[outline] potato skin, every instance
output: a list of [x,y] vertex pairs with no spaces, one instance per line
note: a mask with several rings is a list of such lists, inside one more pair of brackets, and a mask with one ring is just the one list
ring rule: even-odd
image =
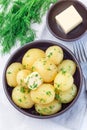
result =
[[18,62],[15,62],[11,64],[7,69],[6,74],[7,84],[11,87],[16,87],[17,86],[17,82],[16,77],[18,72],[23,69],[23,68],[22,64]]
[[21,86],[18,86],[14,88],[12,92],[12,99],[15,104],[21,108],[25,108],[26,109],[31,108],[34,104],[34,103],[31,98],[30,96],[30,92],[29,89]]
[[50,103],[45,105],[38,104],[35,104],[35,109],[39,114],[46,115],[51,115],[57,113],[60,109],[61,111],[62,105],[59,101],[55,100]]
[[60,103],[68,103],[72,101],[75,97],[77,93],[77,88],[75,84],[73,84],[71,88],[66,91],[61,91],[58,93],[60,101],[62,102]]
[[63,59],[63,51],[61,47],[57,46],[52,46],[48,48],[47,47],[46,53],[46,57],[47,59],[52,61],[53,63],[57,65],[60,64]]
[[71,74],[67,72],[64,73],[60,71],[56,76],[54,80],[54,85],[55,89],[62,91],[65,91],[72,87],[74,80]]
[[22,63],[25,68],[27,69],[31,69],[32,66],[35,61],[40,58],[45,57],[45,52],[43,50],[35,48],[31,49],[29,49],[25,54],[22,59]]
[[68,60],[63,60],[62,62],[58,67],[58,72],[62,70],[62,71],[66,71],[72,74],[73,76],[76,70],[76,63],[74,61],[67,59]]
[[55,95],[54,86],[50,84],[42,84],[40,87],[35,90],[33,90],[30,92],[32,100],[33,100],[33,102],[40,104],[47,104],[53,101],[55,97]]
[[53,81],[57,73],[57,66],[56,65],[45,58],[40,58],[42,59],[38,59],[33,65],[33,69],[34,67],[33,71],[37,71],[41,76],[44,82],[45,82],[49,83]]
[[23,69],[24,70],[22,70],[17,73],[17,78],[16,76],[18,85],[24,86],[27,87],[27,86],[24,80],[25,80],[25,79],[31,72],[31,71]]

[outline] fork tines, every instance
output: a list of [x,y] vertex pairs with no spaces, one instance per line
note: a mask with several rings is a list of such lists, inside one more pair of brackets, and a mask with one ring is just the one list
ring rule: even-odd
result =
[[85,43],[82,41],[78,42],[79,43],[75,42],[73,46],[74,50],[74,53],[79,61],[82,62],[87,62],[87,56],[86,49],[84,45]]

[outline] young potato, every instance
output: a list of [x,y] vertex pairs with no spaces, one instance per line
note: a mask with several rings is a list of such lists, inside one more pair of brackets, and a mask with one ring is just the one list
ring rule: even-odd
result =
[[27,88],[20,86],[18,86],[14,88],[12,92],[12,99],[16,105],[20,107],[21,108],[25,108],[26,109],[31,108],[34,104],[34,103],[31,98],[30,95],[30,90]]
[[53,46],[49,47],[46,51],[46,55],[47,59],[51,60],[53,63],[57,65],[60,64],[63,59],[63,51],[61,47],[57,46]]
[[33,101],[34,102],[40,104],[47,104],[53,101],[55,97],[55,95],[54,86],[50,84],[42,84],[40,87],[35,90],[31,90],[30,95],[31,93],[31,97]]
[[17,81],[18,85],[24,86],[27,87],[27,85],[24,80],[25,80],[25,78],[32,72],[30,70],[26,70],[24,69],[20,71],[17,73]]
[[45,105],[39,104],[35,104],[35,109],[39,114],[46,115],[51,115],[56,113],[61,110],[62,106],[62,105],[59,101],[55,100],[50,103]]
[[7,69],[6,74],[7,84],[12,87],[16,87],[17,85],[17,79],[16,81],[17,74],[19,71],[23,69],[23,68],[22,64],[18,62],[15,62],[11,64]]
[[73,76],[76,70],[76,63],[74,61],[70,60],[66,59],[68,60],[63,60],[62,62],[58,67],[58,72],[61,71],[66,71],[72,74]]
[[57,75],[54,80],[54,86],[57,90],[64,91],[65,91],[72,87],[74,79],[73,78],[71,74],[67,72],[62,72],[60,71]]
[[33,71],[37,71],[41,76],[44,82],[48,82],[46,83],[52,82],[57,74],[57,66],[56,65],[45,58],[40,58],[42,59],[38,59],[34,64],[33,67]]
[[38,88],[43,82],[43,80],[39,73],[37,72],[32,72],[31,74],[26,77],[25,81],[26,83],[29,88],[29,89],[34,90]]
[[75,97],[77,93],[77,88],[75,84],[73,84],[71,88],[66,91],[59,91],[58,95],[59,99],[61,102],[62,103],[68,103],[72,101]]
[[27,69],[31,69],[32,66],[35,61],[40,58],[45,57],[45,52],[43,50],[35,48],[31,49],[29,49],[25,54],[23,57],[22,62],[23,66]]

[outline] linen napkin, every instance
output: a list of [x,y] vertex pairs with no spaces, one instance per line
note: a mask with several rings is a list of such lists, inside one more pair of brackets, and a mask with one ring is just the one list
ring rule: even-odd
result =
[[[82,90],[81,94],[79,98],[72,108],[63,114],[55,118],[51,119],[51,121],[57,123],[55,124],[59,124],[67,128],[69,128],[73,130],[78,130],[76,129],[80,130],[82,125],[82,121],[83,122],[86,110],[87,102],[87,97],[84,84],[83,82]],[[73,51],[73,43],[68,42],[70,43],[68,43],[60,40],[54,37],[49,31],[45,23],[46,23],[46,18],[43,18],[43,27],[42,32],[39,36],[39,39],[51,40],[54,41],[55,44],[55,41],[66,46],[67,47],[72,51]],[[79,43],[80,41],[84,41],[85,45],[86,46],[87,46],[86,43],[86,35],[85,37],[86,33],[83,37],[76,41],[77,42]],[[85,73],[87,74],[87,70]],[[84,69],[81,70],[85,71]],[[83,69],[83,64],[82,67]]]

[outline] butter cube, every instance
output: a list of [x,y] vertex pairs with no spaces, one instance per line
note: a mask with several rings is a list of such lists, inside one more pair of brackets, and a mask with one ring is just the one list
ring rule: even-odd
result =
[[62,12],[59,14],[55,16],[56,21],[59,26],[61,27],[65,34],[69,33],[71,31],[75,28],[84,21],[83,20],[82,18],[73,5],[72,5],[70,6]]

